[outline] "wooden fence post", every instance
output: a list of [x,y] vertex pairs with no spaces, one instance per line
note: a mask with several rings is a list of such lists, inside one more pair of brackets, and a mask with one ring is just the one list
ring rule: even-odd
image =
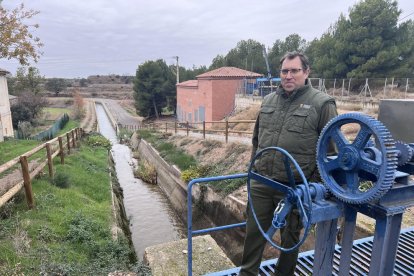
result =
[[64,153],[63,144],[62,137],[58,137],[58,138],[60,153],[59,153],[62,166],[64,163]]
[[189,123],[188,120],[186,126],[187,124],[187,136],[189,136]]
[[30,176],[27,158],[26,156],[20,156],[20,161],[22,169],[24,184],[25,191],[27,202],[29,209],[33,209],[34,207],[34,202]]
[[72,139],[72,147],[75,148],[76,146],[75,141],[74,132],[72,129],[71,133]]
[[225,142],[228,143],[228,128],[229,124],[228,123],[228,119],[226,119],[225,123],[226,127],[225,132]]
[[46,150],[48,162],[49,176],[51,178],[53,178],[53,162],[51,152],[50,143],[45,143]]
[[205,139],[206,131],[206,123],[207,122],[203,121],[203,139]]
[[169,131],[168,130],[168,123],[166,121],[165,126],[165,132]]
[[67,138],[67,144],[68,154],[70,154],[70,147],[71,149],[70,142],[70,137],[69,133],[66,134]]
[[174,126],[175,130],[175,134],[177,134],[177,121],[175,121],[175,125]]

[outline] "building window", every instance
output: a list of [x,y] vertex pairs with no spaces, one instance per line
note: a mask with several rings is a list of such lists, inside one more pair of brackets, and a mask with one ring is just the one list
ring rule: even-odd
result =
[[194,110],[194,122],[198,122],[198,110]]
[[205,107],[203,106],[199,106],[199,112],[198,110],[199,116],[199,120],[201,121],[205,121]]

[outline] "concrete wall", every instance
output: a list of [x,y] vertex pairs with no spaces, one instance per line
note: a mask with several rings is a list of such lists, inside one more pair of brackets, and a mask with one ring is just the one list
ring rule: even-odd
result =
[[243,80],[237,79],[216,79],[218,80],[213,80],[212,89],[214,92],[212,95],[212,121],[221,120],[228,115],[235,109],[235,97],[237,90],[241,87]]
[[5,76],[5,71],[0,71],[0,128],[0,141],[2,141],[4,136],[5,137],[14,137],[14,133],[12,123],[12,119],[11,115],[9,97],[8,93],[7,80]]
[[205,111],[207,105],[210,100],[205,92],[206,91],[199,90],[198,87],[177,86],[177,112],[178,120],[183,122],[187,121],[192,122],[200,122],[200,110],[204,109]]
[[[223,198],[208,187],[195,185],[192,192],[194,205],[202,206],[193,212],[194,222],[196,219],[193,230],[211,227],[215,225],[219,226],[241,222],[245,220],[244,215],[246,208],[245,203],[231,196]],[[187,184],[180,179],[181,173],[178,168],[167,163],[152,146],[144,140],[132,141],[133,147],[136,147],[141,157],[145,159],[156,167],[157,173],[157,182],[160,187],[167,196],[174,209],[183,221],[187,222]],[[238,229],[215,232],[211,233],[214,239],[226,249],[226,254],[234,261],[240,261],[244,233],[244,229]]]
[[203,121],[212,121],[213,116],[212,118],[213,101],[212,94],[216,92],[213,91],[213,81],[211,80],[204,80],[204,79],[198,81],[199,85],[198,90],[198,95],[200,98],[203,97],[205,101],[204,103],[200,103],[200,106],[204,105],[205,107],[205,120]]

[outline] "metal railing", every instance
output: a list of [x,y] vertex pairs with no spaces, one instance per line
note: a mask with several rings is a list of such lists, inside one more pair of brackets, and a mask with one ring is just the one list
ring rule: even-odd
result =
[[211,177],[194,179],[189,182],[187,190],[187,231],[188,253],[188,276],[192,276],[192,239],[193,235],[202,234],[210,232],[225,230],[238,227],[243,227],[247,224],[244,222],[233,224],[215,227],[196,230],[192,230],[192,187],[196,184],[217,181],[232,179],[243,178],[247,177],[249,175],[246,173],[240,173],[242,174],[237,174],[222,176]]

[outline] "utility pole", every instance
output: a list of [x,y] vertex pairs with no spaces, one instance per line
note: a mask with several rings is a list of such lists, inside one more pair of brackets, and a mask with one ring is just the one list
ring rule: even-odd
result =
[[176,84],[180,83],[179,82],[179,57],[177,56],[172,57],[176,59]]

